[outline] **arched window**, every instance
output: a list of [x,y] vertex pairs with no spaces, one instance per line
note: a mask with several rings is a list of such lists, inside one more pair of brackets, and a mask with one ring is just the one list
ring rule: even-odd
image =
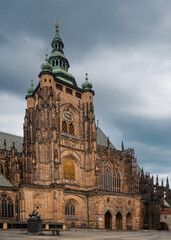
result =
[[75,207],[73,203],[71,202],[69,202],[65,207],[65,215],[75,215]]
[[121,183],[120,174],[118,170],[119,169],[116,169],[113,163],[106,161],[102,161],[101,164],[101,174],[99,178],[99,182],[100,186],[101,189],[106,190],[117,192],[120,192],[121,188]]
[[74,135],[74,126],[71,122],[69,125],[69,134]]
[[55,64],[54,61],[55,60],[52,60],[52,64],[53,68]]
[[63,121],[62,124],[62,132],[68,133],[66,132],[68,132],[67,128],[67,124],[66,121]]
[[3,176],[4,172],[3,165],[0,163],[0,174],[2,174]]
[[5,194],[2,194],[0,197],[0,218],[13,218],[14,216],[14,207],[12,199]]

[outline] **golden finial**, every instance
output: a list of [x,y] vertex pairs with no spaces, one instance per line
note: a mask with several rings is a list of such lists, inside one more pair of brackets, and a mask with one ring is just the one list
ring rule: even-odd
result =
[[31,80],[31,82],[32,84],[34,80]]
[[47,51],[49,50],[47,48],[46,51],[46,53],[45,54],[47,60],[48,55]]
[[58,19],[56,19],[56,25],[55,23],[56,30],[59,26],[58,23]]
[[88,73],[85,74],[87,78],[88,74]]

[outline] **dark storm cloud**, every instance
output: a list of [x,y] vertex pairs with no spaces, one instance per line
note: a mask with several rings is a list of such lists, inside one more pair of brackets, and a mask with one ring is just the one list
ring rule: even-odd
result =
[[[38,82],[38,75],[41,64],[44,60],[44,55],[47,47],[51,53],[51,42],[55,32],[54,25],[57,17],[59,19],[60,33],[65,45],[64,51],[71,64],[71,71],[76,78],[79,85],[85,80],[83,75],[87,68],[96,93],[95,100],[95,107],[96,119],[100,118],[100,125],[116,147],[120,147],[121,140],[124,140],[126,147],[134,147],[140,163],[148,171],[156,173],[167,173],[170,162],[171,129],[170,125],[171,113],[170,107],[171,101],[170,93],[171,65],[170,53],[171,49],[170,13],[171,9],[171,2],[167,0],[160,1],[154,0],[145,0],[141,1],[133,0],[49,0],[14,0],[0,0],[0,62],[1,102],[4,98],[4,107],[0,106],[0,123],[1,129],[8,129],[12,132],[19,128],[18,123],[23,122],[23,113],[24,103],[19,104],[25,95],[31,79],[35,79],[35,86]],[[13,99],[15,99],[14,105],[6,112]],[[19,106],[15,117],[15,106]],[[11,118],[16,120],[11,123]]]

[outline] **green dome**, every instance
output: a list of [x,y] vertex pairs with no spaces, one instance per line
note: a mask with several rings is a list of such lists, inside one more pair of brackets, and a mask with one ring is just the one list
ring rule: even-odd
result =
[[28,95],[31,95],[34,91],[34,87],[33,80],[31,80],[31,85],[30,89],[29,87],[27,91]]
[[87,74],[88,75],[86,72],[86,78],[85,79],[86,81],[82,84],[82,88],[85,90],[91,90],[93,86],[92,83],[91,84],[88,80]]
[[45,63],[42,63],[41,67],[42,71],[47,71],[52,72],[53,69],[50,63],[49,64],[47,57],[45,60]]

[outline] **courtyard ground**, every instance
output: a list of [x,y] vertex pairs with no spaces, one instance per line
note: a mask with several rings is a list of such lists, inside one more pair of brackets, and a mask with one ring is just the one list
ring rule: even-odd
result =
[[165,231],[154,231],[150,230],[132,231],[114,231],[86,230],[77,230],[61,232],[60,236],[35,236],[31,235],[21,234],[21,231],[11,230],[9,231],[0,231],[0,239],[3,240],[23,240],[21,239],[31,240],[35,239],[40,240],[49,240],[57,239],[61,240],[66,239],[76,240],[74,239],[85,240],[110,240],[114,239],[116,240],[120,239],[125,240],[134,240],[132,239],[139,240],[162,240],[171,239],[171,232]]

